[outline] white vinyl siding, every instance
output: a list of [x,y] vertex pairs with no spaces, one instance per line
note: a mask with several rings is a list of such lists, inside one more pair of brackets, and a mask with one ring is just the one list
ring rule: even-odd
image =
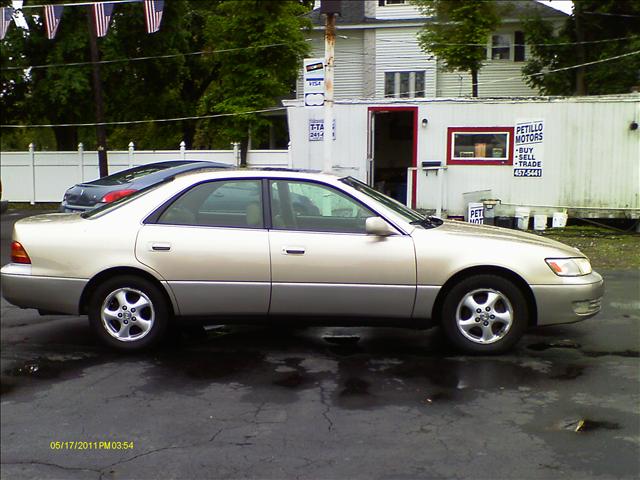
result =
[[397,28],[380,28],[376,30],[376,98],[385,97],[385,72],[409,72],[424,71],[424,81],[425,97],[435,96],[435,62],[429,58],[419,47],[416,35],[419,29],[415,27],[401,27]]
[[394,4],[379,6],[379,0],[367,0],[365,1],[374,3],[375,7],[375,18],[380,19],[414,19],[422,16],[416,5],[413,4],[408,0],[403,4]]
[[[364,34],[363,30],[339,30],[337,35],[335,49],[334,90],[335,99],[344,98],[360,98],[364,96],[363,88],[365,67],[370,63],[374,63],[375,59],[365,59],[363,45]],[[324,58],[324,39],[323,32],[317,30],[313,32],[311,44],[312,52],[309,58]],[[302,68],[297,83],[297,98],[303,98]]]
[[[538,91],[528,86],[522,76],[523,62],[498,61],[487,61],[479,72],[478,87],[478,96],[483,97],[532,96],[538,96]],[[471,96],[471,75],[467,72],[446,72],[439,68],[436,97],[449,97]]]

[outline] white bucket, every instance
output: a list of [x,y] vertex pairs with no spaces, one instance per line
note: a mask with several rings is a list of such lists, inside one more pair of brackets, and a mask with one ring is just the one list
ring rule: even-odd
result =
[[566,227],[568,216],[566,213],[560,212],[554,212],[552,218],[552,228],[562,228]]
[[539,231],[545,230],[547,225],[547,215],[540,214],[536,214],[535,216],[534,214],[534,230]]
[[515,211],[515,215],[518,229],[524,230],[528,229],[530,213],[530,209],[523,207],[516,207]]

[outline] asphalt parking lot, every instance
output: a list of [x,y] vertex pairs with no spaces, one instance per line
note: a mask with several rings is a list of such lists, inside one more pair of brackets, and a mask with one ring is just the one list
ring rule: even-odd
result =
[[[178,337],[157,352],[123,356],[98,345],[84,317],[40,316],[36,311],[18,309],[1,300],[1,478],[196,478],[415,479],[419,478],[520,479],[609,479],[640,478],[640,271],[603,271],[607,284],[603,310],[597,317],[577,324],[530,330],[512,353],[499,357],[467,357],[450,350],[437,330],[421,331],[386,329],[219,327]],[[20,215],[2,214],[1,261],[8,262],[11,225]],[[107,441],[133,443],[132,448],[93,448]]]

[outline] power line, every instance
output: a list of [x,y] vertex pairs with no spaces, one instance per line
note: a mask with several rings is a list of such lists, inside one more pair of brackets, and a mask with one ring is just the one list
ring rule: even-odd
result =
[[640,18],[640,15],[628,14],[616,13],[598,12],[588,11],[584,11],[581,13],[591,15],[610,16],[617,17],[636,18]]
[[[108,126],[113,125],[127,125],[153,123],[164,123],[168,122],[214,118],[227,117],[258,113],[263,113],[286,110],[286,107],[276,107],[272,108],[233,113],[219,114],[162,119],[109,122],[95,123],[81,123],[25,125],[0,125],[0,128],[41,128],[64,127],[86,127],[102,125]],[[541,72],[525,75],[529,77],[544,75],[554,73],[611,61],[630,56],[640,54],[640,50],[637,51],[576,65],[549,70],[545,72]],[[485,82],[478,83],[479,86],[508,81],[521,78],[520,76]],[[418,93],[423,93],[426,91],[419,91]]]
[[45,124],[31,125],[0,125],[0,128],[41,128],[64,127],[80,127],[103,126],[128,125],[152,123],[161,123],[190,120],[195,120],[236,116],[259,113],[264,113],[284,110],[286,107],[275,107],[271,108],[232,113],[215,114],[198,116],[192,116],[175,118],[125,121],[90,123]]
[[261,49],[289,45],[292,43],[276,43],[278,44],[261,45],[246,47],[241,47],[226,49],[203,51],[199,51],[183,53],[159,55],[108,60],[104,60],[96,62],[77,62],[53,64],[18,66],[0,68],[0,71],[22,70],[33,69],[39,69],[59,67],[78,66],[86,66],[96,64],[110,64],[126,62],[142,61],[154,59],[163,59],[190,56],[203,55],[208,55],[253,49]]
[[[640,35],[634,35],[630,36],[617,38],[596,40],[576,42],[539,43],[523,43],[521,44],[517,43],[513,46],[546,46],[550,47],[559,46],[564,46],[594,44],[628,40],[638,38],[640,38]],[[443,46],[469,46],[486,47],[490,44],[486,43],[434,43],[434,45]],[[410,45],[417,44],[416,42],[386,39],[377,39],[377,41],[391,43],[406,44]]]
[[[254,49],[271,48],[281,46],[291,45],[291,43],[279,43],[275,44],[215,50],[206,50],[190,52],[171,54],[104,60],[95,63],[98,64],[111,64],[152,60],[157,59],[166,59],[190,56],[209,55]],[[514,46],[542,46],[546,47],[565,46],[584,44],[596,44],[635,39],[640,37],[639,35],[625,37],[579,42],[565,42],[545,44],[536,44],[532,43],[518,44],[514,44]],[[71,67],[92,65],[95,62],[72,62],[68,63],[64,63],[33,65],[4,67],[0,68],[0,71],[12,71],[19,70],[52,68]],[[488,44],[442,43],[438,43],[438,45],[447,46],[469,46],[488,47]],[[382,39],[376,41],[407,45],[418,45],[417,42]],[[342,53],[346,53],[363,56],[367,56],[367,54],[353,51],[342,51]],[[415,58],[408,56],[395,57],[396,58]],[[137,1],[139,0],[123,0],[127,2]],[[306,43],[312,41],[311,39],[305,39]],[[29,8],[36,8],[32,6]],[[348,36],[342,36],[348,38]]]

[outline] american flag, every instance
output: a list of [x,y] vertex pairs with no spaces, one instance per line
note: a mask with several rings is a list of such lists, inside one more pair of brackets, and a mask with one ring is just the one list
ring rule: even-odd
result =
[[96,37],[104,37],[107,33],[111,16],[113,11],[114,6],[112,3],[101,2],[93,4],[94,15],[96,30]]
[[145,0],[144,4],[146,24],[147,28],[147,33],[153,33],[159,30],[163,12],[164,0]]
[[62,17],[63,6],[57,5],[45,5],[45,23],[47,35],[48,40],[54,39],[59,25]]
[[13,8],[9,7],[2,7],[0,10],[0,40],[4,40],[5,37],[13,17]]

